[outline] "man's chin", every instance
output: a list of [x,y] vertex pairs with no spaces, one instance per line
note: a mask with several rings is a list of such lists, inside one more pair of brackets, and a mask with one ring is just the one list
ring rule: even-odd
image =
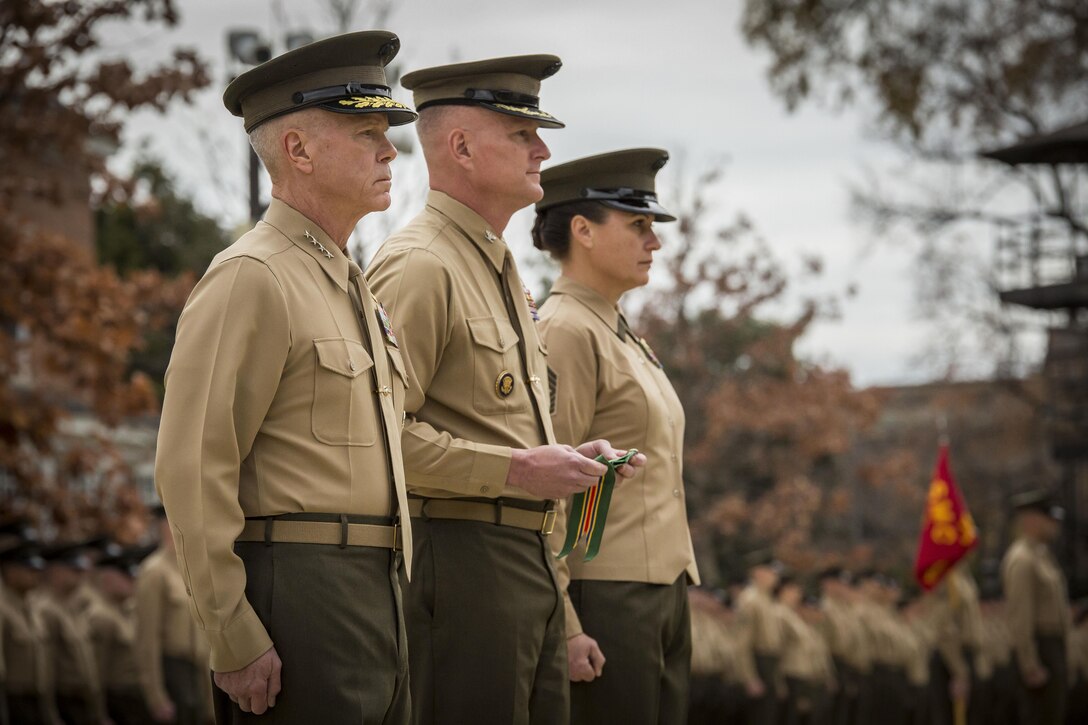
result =
[[391,193],[385,192],[372,199],[369,203],[365,205],[366,210],[363,214],[377,213],[386,211],[391,205]]

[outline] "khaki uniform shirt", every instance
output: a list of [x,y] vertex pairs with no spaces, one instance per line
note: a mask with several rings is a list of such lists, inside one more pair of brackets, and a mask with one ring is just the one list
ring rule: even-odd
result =
[[905,638],[908,648],[906,667],[906,674],[908,682],[915,687],[921,687],[928,684],[930,676],[930,660],[932,649],[932,631],[924,621],[918,620],[905,624]]
[[[156,483],[168,513],[183,576],[192,595],[193,612],[211,645],[211,668],[217,672],[243,668],[274,644],[245,597],[245,570],[233,547],[246,518],[301,512],[390,516],[404,495],[399,440],[403,401],[409,377],[393,332],[383,332],[374,299],[357,276],[367,331],[364,337],[351,297],[353,264],[318,226],[281,201],[273,200],[263,221],[216,257],[191,295],[180,318],[168,372],[156,462]],[[406,515],[402,540],[410,571],[411,539]]]
[[782,675],[818,684],[830,688],[835,685],[835,673],[829,649],[825,641],[816,629],[800,617],[794,610],[781,604],[777,607],[783,624],[784,636],[783,655],[780,664],[780,671]]
[[204,670],[209,658],[209,644],[190,613],[189,598],[174,552],[161,548],[150,555],[142,564],[136,580],[135,606],[136,624],[136,645],[135,654],[145,698],[153,710],[169,701],[163,671],[163,656],[188,660]]
[[901,638],[901,633],[896,625],[894,615],[887,606],[870,601],[864,600],[859,602],[855,610],[868,638],[873,656],[872,663],[892,667],[905,667],[907,656],[906,648]]
[[821,625],[821,632],[827,642],[832,656],[840,659],[861,672],[868,672],[871,668],[872,653],[869,646],[869,642],[856,615],[856,606],[826,597],[821,601],[824,615]]
[[72,596],[71,603],[71,610],[81,616],[85,616],[94,605],[106,602],[105,597],[93,583],[90,579],[86,579],[81,583]]
[[136,658],[136,632],[135,601],[130,601],[120,604],[108,601],[103,597],[94,601],[87,612],[88,624],[102,686],[105,691],[122,691],[140,688],[140,673]]
[[691,671],[693,675],[708,676],[716,676],[724,681],[738,684],[742,683],[741,676],[738,647],[735,635],[715,613],[704,608],[692,605],[691,610],[692,654]]
[[[428,497],[493,497],[535,498],[520,489],[506,486],[511,448],[527,449],[554,442],[549,413],[545,349],[537,334],[520,278],[510,256],[510,292],[525,339],[527,369],[523,369],[518,349],[520,340],[511,322],[498,280],[509,252],[506,242],[475,212],[445,194],[431,190],[424,211],[382,245],[368,268],[367,279],[378,298],[403,328],[407,338],[403,345],[418,384],[409,391],[402,445],[409,491]],[[514,381],[507,395],[501,383],[510,374]]]
[[1035,635],[1066,637],[1070,629],[1070,617],[1065,578],[1046,544],[1021,538],[1012,543],[1002,562],[1002,576],[1005,595],[1005,606],[1010,634],[1019,667],[1024,674],[1041,666],[1035,642]]
[[[754,585],[748,585],[738,597],[736,617],[737,631],[740,637],[741,665],[743,679],[747,682],[752,681],[758,676],[754,658],[755,654],[778,657],[782,655],[785,636],[783,623],[773,600]],[[775,683],[763,683],[770,689]]]
[[3,657],[6,667],[6,678],[5,685],[7,692],[18,695],[42,695],[52,690],[52,669],[50,663],[46,627],[38,608],[32,605],[28,598],[20,597],[8,589],[0,598],[0,626],[3,630]]
[[[584,562],[577,554],[560,561],[559,572],[565,593],[568,578],[670,584],[685,571],[690,583],[700,583],[688,526],[682,471],[684,410],[665,373],[631,335],[619,336],[619,310],[590,288],[560,276],[542,308],[540,329],[555,376],[553,425],[558,442],[576,446],[595,439],[607,439],[615,449],[636,449],[646,454],[647,464],[633,477],[619,483],[611,501],[601,550],[591,562]],[[553,549],[561,550],[566,534],[566,511],[561,511],[552,538]],[[568,637],[582,631],[578,618],[566,596]]]
[[63,601],[49,591],[40,591],[31,602],[37,608],[45,629],[46,639],[55,690],[58,694],[83,697],[90,709],[104,716],[105,706],[94,652],[86,622],[73,608],[80,602],[73,597]]
[[1011,642],[1007,621],[1004,616],[995,615],[983,617],[983,650],[987,660],[993,669],[1010,665],[1012,655]]
[[941,657],[953,678],[966,680],[970,673],[965,647],[977,653],[982,643],[982,619],[979,603],[978,588],[970,574],[961,566],[953,569],[926,600],[931,608],[931,623],[936,632],[936,645]]

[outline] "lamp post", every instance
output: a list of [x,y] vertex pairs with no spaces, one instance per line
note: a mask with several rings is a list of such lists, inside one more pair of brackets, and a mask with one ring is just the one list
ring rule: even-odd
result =
[[[273,48],[271,42],[264,38],[258,31],[250,29],[236,29],[227,32],[227,43],[231,66],[228,73],[228,83],[242,72],[267,61],[273,57]],[[252,147],[248,148],[248,185],[250,222],[256,223],[262,215],[265,207],[260,198],[260,161]],[[284,35],[284,49],[290,50],[313,42],[314,36],[307,31],[290,31]]]

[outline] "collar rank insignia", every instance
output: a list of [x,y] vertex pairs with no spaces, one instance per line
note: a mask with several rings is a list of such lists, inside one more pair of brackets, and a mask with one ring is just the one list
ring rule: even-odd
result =
[[636,338],[637,343],[647,357],[654,365],[660,369],[663,369],[663,366],[647,341],[641,337]]
[[523,288],[530,313],[534,322],[539,322],[540,319],[537,306],[529,288],[523,284]]
[[484,233],[485,237],[488,242],[495,242],[502,239],[496,235],[488,228]]
[[330,259],[332,259],[334,255],[314,236],[313,236],[309,230],[305,230],[304,233],[305,238],[312,244],[319,249],[320,252]]
[[399,348],[398,341],[392,327],[391,320],[382,303],[378,302],[377,307],[377,311],[383,330],[387,342],[395,348]]

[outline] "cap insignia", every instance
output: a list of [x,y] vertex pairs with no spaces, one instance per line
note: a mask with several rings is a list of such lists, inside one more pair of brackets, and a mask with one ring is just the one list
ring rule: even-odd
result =
[[516,106],[500,103],[490,103],[493,108],[546,119],[551,120],[553,117],[549,114],[540,110],[524,106]]
[[391,108],[408,110],[406,106],[390,98],[379,96],[369,96],[352,96],[347,98],[341,99],[337,102],[339,106],[354,108]]

